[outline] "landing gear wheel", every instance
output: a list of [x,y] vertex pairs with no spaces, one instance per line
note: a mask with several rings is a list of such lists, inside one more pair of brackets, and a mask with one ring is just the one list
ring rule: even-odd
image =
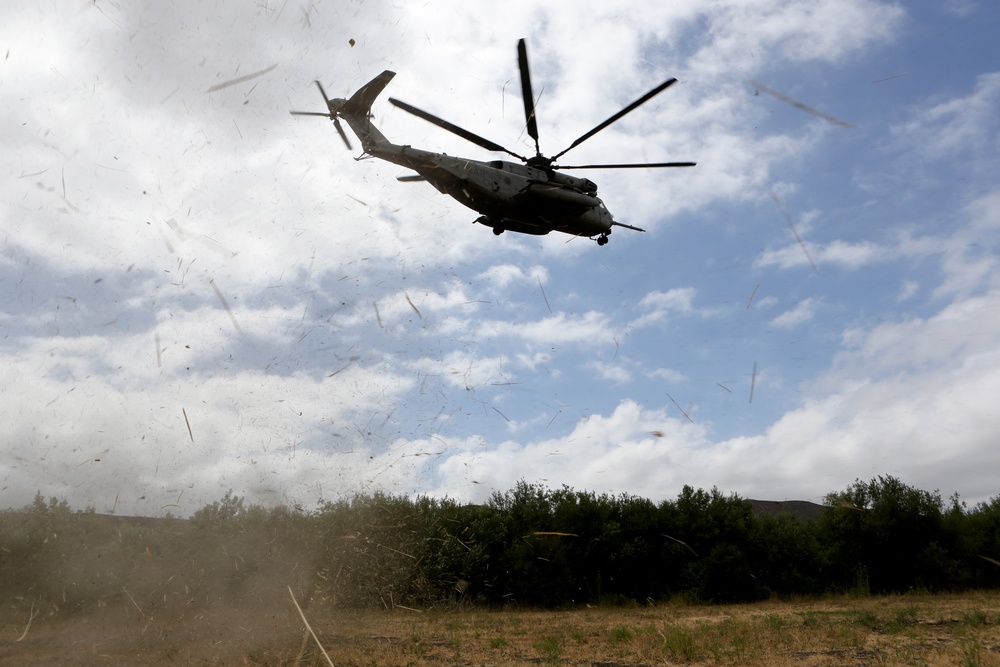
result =
[[493,233],[498,236],[504,233],[505,230],[501,227],[493,227]]
[[597,243],[599,246],[603,246],[607,244],[609,241],[608,236],[603,234],[597,238]]

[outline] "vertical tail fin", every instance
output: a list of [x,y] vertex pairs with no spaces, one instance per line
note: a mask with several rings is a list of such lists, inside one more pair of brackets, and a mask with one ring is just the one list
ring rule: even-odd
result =
[[393,71],[385,70],[358,90],[347,102],[343,111],[353,115],[365,116],[369,113],[370,108],[374,101],[395,75]]
[[370,115],[370,108],[375,100],[396,74],[391,71],[385,70],[358,90],[343,106],[340,113],[360,139],[365,148],[374,143],[388,141],[371,122]]

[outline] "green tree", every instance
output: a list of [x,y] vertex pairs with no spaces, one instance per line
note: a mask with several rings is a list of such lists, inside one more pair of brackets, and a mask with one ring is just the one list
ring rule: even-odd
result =
[[940,495],[916,489],[891,476],[880,476],[867,482],[859,480],[842,492],[828,494],[826,501],[835,510],[824,515],[820,520],[830,553],[831,570],[834,580],[847,587],[861,587],[875,593],[902,592],[914,587],[940,587],[947,579],[948,562],[946,557],[955,539],[944,528],[943,506]]
[[494,493],[487,505],[500,514],[504,525],[505,550],[499,566],[504,580],[501,600],[529,605],[556,606],[573,600],[574,583],[571,576],[571,556],[562,536],[550,534],[560,532],[554,521],[554,500],[552,492],[538,484],[530,484],[522,480],[510,491],[503,494]]
[[822,593],[825,587],[823,552],[819,538],[819,529],[816,521],[799,519],[789,514],[783,514],[778,516],[763,516],[755,517],[752,537],[753,547],[751,551],[755,556],[754,569],[758,581],[771,592],[783,595],[801,594],[812,595]]
[[966,538],[965,553],[970,563],[972,585],[980,587],[1000,587],[1000,494],[976,505],[967,517],[967,527],[962,536]]
[[751,507],[736,495],[725,496],[715,487],[709,492],[684,486],[676,501],[673,532],[669,536],[676,541],[682,542],[696,558],[688,562],[685,572],[684,588],[691,591],[701,599],[712,602],[726,602],[755,600],[765,596],[767,591],[753,571],[752,536],[754,522]]

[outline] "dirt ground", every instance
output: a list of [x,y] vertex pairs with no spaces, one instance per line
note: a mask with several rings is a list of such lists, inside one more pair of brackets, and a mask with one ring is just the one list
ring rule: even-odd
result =
[[61,618],[35,617],[25,637],[17,642],[25,628],[5,627],[0,645],[0,665],[60,665],[73,666],[98,665],[276,665],[293,663],[301,645],[303,626],[290,601],[284,608],[251,610],[247,608],[196,610],[182,617],[159,617],[155,611],[140,613],[137,609],[106,608],[94,613]]
[[[945,665],[1000,666],[1000,594],[985,593],[962,596],[914,596],[759,603],[751,605],[705,606],[670,604],[656,607],[572,609],[552,612],[463,610],[353,612],[328,610],[319,602],[305,612],[335,666],[418,667],[448,665],[584,665],[598,667],[640,667],[663,664],[816,666],[835,665]],[[290,599],[286,605],[256,608],[244,604],[195,610],[183,617],[160,618],[154,609],[138,610],[128,599],[91,613],[62,618],[35,617],[22,640],[15,641],[26,629],[9,623],[0,629],[0,665],[327,665],[311,639],[303,652],[304,627]]]

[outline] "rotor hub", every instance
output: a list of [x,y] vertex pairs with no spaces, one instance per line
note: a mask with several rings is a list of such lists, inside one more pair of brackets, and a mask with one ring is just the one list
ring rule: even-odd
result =
[[545,171],[551,171],[553,168],[553,161],[552,159],[542,155],[537,155],[527,159],[526,162],[527,166]]

